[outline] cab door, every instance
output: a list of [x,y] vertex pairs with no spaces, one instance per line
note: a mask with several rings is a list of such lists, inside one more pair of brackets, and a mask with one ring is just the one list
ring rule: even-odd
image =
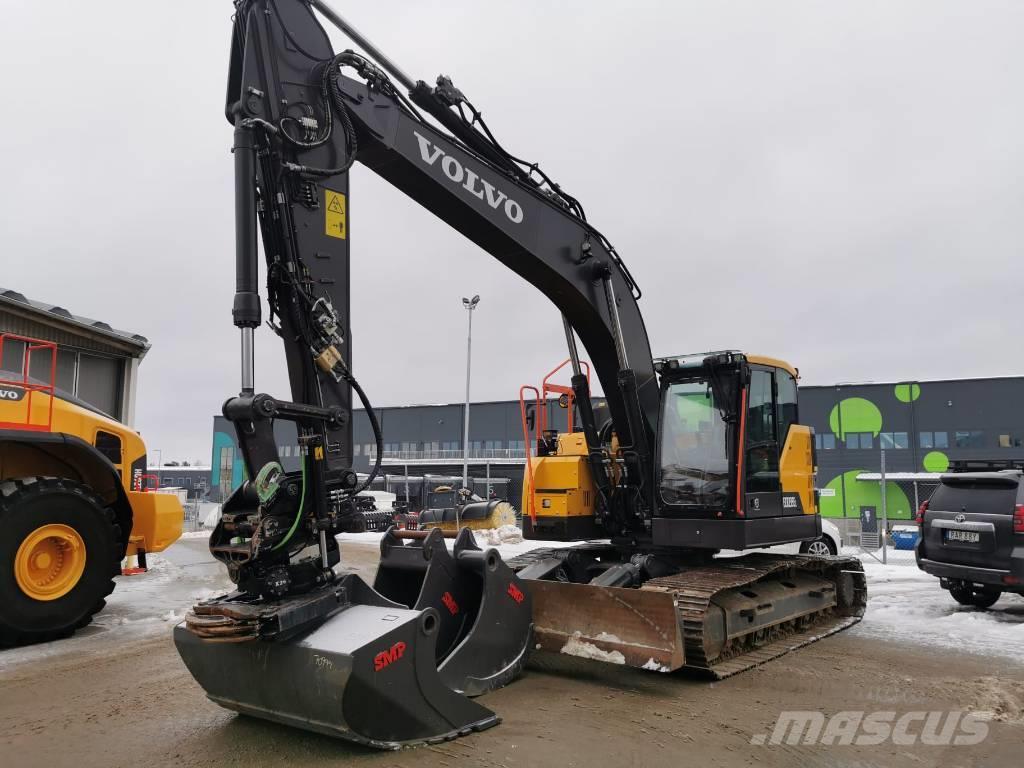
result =
[[782,516],[783,512],[782,494],[779,469],[780,442],[776,393],[775,370],[755,365],[751,367],[751,376],[747,400],[745,454],[744,461],[746,516],[750,518]]

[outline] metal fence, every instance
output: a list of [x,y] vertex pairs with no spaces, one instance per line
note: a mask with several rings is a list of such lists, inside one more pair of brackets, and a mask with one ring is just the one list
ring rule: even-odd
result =
[[[414,462],[428,460],[461,460],[467,456],[462,450],[416,450],[400,451],[384,451],[382,455],[383,459],[394,461],[405,461]],[[497,460],[525,460],[525,449],[471,449],[468,454],[470,460],[488,459]]]

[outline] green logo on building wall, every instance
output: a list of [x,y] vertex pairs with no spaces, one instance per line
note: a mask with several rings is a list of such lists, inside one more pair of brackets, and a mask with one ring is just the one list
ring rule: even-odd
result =
[[920,385],[916,383],[906,383],[904,384],[897,384],[894,389],[895,396],[900,402],[907,403],[913,402],[919,398],[921,391]]
[[949,458],[942,451],[932,451],[923,456],[923,466],[926,472],[941,473],[947,471],[950,463]]
[[876,438],[882,428],[882,414],[876,405],[865,398],[855,397],[842,399],[832,410],[829,417],[829,422],[831,430],[840,440],[844,440],[847,433],[870,433]]
[[[820,496],[820,511],[823,517],[858,517],[862,506],[873,507],[880,517],[882,506],[881,484],[877,481],[857,481],[857,475],[872,470],[855,469],[833,478],[822,490]],[[886,483],[886,510],[888,519],[908,519],[912,517],[911,503],[907,496],[897,483],[890,481]]]

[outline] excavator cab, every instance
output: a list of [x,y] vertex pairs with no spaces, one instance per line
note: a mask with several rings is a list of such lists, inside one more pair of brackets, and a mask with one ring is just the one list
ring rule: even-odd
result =
[[[709,550],[732,549],[741,550],[820,537],[821,532],[814,487],[815,460],[813,430],[799,423],[796,369],[781,360],[729,351],[658,359],[654,364],[660,378],[661,407],[654,464],[655,508],[650,534],[653,546],[678,546]],[[561,365],[547,376],[539,389],[523,387],[520,395],[525,443],[532,448],[524,477],[523,507],[527,536],[550,540],[585,540],[612,536],[597,515],[597,488],[593,479],[590,447],[569,413],[567,431],[553,439],[548,435],[549,394],[560,392],[572,408],[573,392],[550,381]],[[624,463],[618,440],[609,423],[600,426],[603,443],[600,447],[617,478]],[[528,410],[526,392],[537,394]]]
[[[587,542],[567,549],[538,549],[509,562],[532,591],[538,646],[545,651],[665,671],[686,667],[718,678],[733,674],[857,622],[863,613],[866,590],[861,564],[854,558],[809,561],[762,554],[713,559],[721,550],[749,550],[821,536],[814,484],[815,459],[812,429],[799,423],[796,369],[781,360],[729,351],[666,358],[654,361],[660,380],[661,407],[654,463],[655,505],[649,527],[626,544],[600,515],[602,490],[594,480],[593,450],[582,432],[571,429],[557,436],[557,451],[547,451],[546,422],[549,393],[557,391],[546,378],[540,389],[525,387],[521,390],[524,436],[537,455],[527,456],[523,493],[524,529],[534,538]],[[600,427],[597,451],[612,481],[610,496],[628,491],[622,481],[628,471],[626,452],[609,423]],[[527,417],[527,392],[535,394],[532,423]]]
[[813,429],[799,423],[797,370],[782,360],[730,351],[659,359],[655,364],[661,380],[661,409],[656,459],[657,510],[651,532],[656,545],[741,550],[818,538],[821,532],[814,486],[815,461]]

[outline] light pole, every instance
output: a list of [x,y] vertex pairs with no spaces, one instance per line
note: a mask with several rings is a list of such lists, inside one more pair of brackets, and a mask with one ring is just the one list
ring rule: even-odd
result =
[[462,302],[468,313],[467,359],[466,374],[466,393],[464,417],[463,450],[464,457],[463,464],[463,488],[468,489],[469,432],[470,386],[471,360],[472,322],[473,311],[481,300],[478,294],[471,299],[463,297]]
[[154,453],[158,454],[157,465],[157,488],[162,484],[162,449],[154,449]]

